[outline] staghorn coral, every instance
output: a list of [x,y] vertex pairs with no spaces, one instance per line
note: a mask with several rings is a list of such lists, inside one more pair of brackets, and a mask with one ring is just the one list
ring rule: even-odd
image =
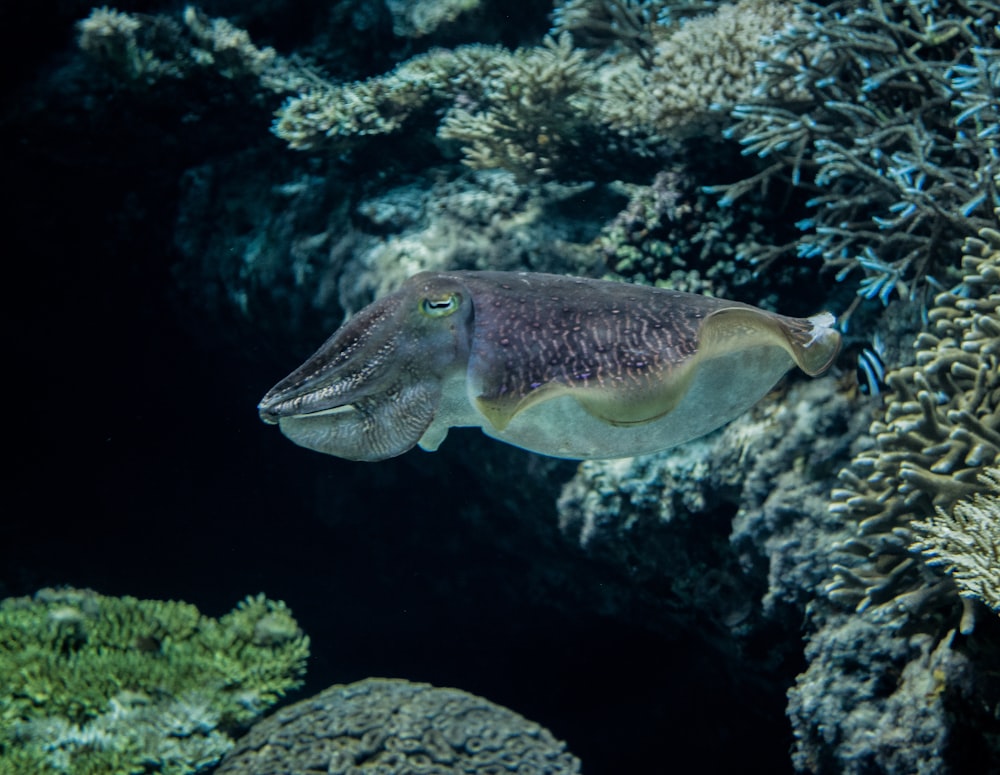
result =
[[[308,638],[302,635],[284,604],[259,596],[246,598],[233,611],[216,621],[204,616],[188,603],[105,597],[89,590],[43,589],[30,598],[9,598],[0,603],[0,770],[77,773],[118,771],[187,773],[218,759],[231,742],[225,733],[252,720],[301,681],[309,648]],[[22,763],[26,757],[34,763],[30,769]]]
[[313,697],[283,709],[255,725],[230,752],[217,770],[217,774],[263,775],[278,772],[321,772],[333,775],[404,775],[417,772],[432,775],[507,773],[534,773],[538,775],[567,775],[580,772],[580,762],[544,728],[511,711],[467,692],[397,679],[371,678],[347,685],[335,685]]
[[[941,260],[957,251],[962,239],[990,226],[992,209],[1000,203],[997,181],[1000,147],[996,105],[1000,91],[1000,42],[996,33],[1000,9],[990,0],[907,0],[889,3],[882,0],[841,0],[823,5],[806,3],[795,25],[779,33],[759,74],[758,87],[732,111],[736,122],[727,132],[744,146],[744,154],[762,159],[759,172],[734,184],[710,188],[728,202],[776,179],[789,181],[808,197],[812,214],[798,223],[803,235],[782,248],[805,257],[819,257],[843,279],[849,274],[860,277],[858,295],[866,299],[915,296],[923,287],[923,278],[948,272]],[[776,255],[771,249],[758,258]]]
[[521,50],[497,59],[479,94],[472,97],[468,107],[456,105],[447,112],[438,131],[438,137],[461,143],[465,164],[478,169],[504,168],[524,178],[553,176],[560,170],[568,172],[580,169],[587,154],[592,153],[592,136],[595,130],[587,114],[596,68],[586,61],[583,51],[573,48],[570,36],[564,33],[558,39],[547,37],[542,46]]
[[1000,612],[1000,468],[989,468],[979,478],[988,490],[985,494],[975,493],[971,499],[959,500],[950,514],[939,508],[936,514],[923,521],[914,521],[911,527],[920,540],[911,545],[910,549],[923,553],[931,565],[941,565],[955,580],[961,595],[980,599],[994,610]]
[[[889,618],[920,616],[950,606],[956,599],[953,579],[915,551],[912,522],[951,508],[985,488],[978,476],[1000,461],[1000,232],[983,230],[980,238],[966,239],[962,264],[966,280],[951,292],[939,294],[928,314],[930,330],[917,336],[916,364],[892,370],[885,380],[891,392],[882,418],[871,425],[875,446],[861,453],[841,474],[842,486],[833,492],[831,510],[857,521],[857,536],[841,547],[850,559],[836,567],[836,578],[827,588],[832,598],[855,606],[860,612],[875,605]],[[972,631],[974,610],[967,598],[960,628],[964,634]]]
[[461,145],[467,165],[480,169],[502,167],[526,176],[544,176],[582,156],[588,121],[583,103],[593,71],[579,50],[573,49],[568,35],[557,40],[547,39],[542,46],[509,51],[497,46],[469,45],[451,51],[437,50],[411,58],[388,74],[349,84],[322,84],[288,100],[278,112],[273,131],[293,148],[346,150],[361,137],[396,133],[420,113],[436,108],[444,110],[437,137]]

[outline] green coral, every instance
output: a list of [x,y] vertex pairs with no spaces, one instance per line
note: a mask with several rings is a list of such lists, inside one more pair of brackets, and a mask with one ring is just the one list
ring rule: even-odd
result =
[[[300,631],[286,606],[260,595],[243,600],[235,610],[217,620],[202,615],[194,606],[182,602],[106,597],[88,590],[42,590],[30,598],[8,598],[0,603],[0,772],[192,772],[217,760],[232,743],[226,734],[252,721],[288,691],[301,684],[310,643]],[[25,769],[20,760],[32,756],[33,766]]]
[[980,477],[980,481],[989,491],[984,494],[976,493],[969,499],[960,500],[950,514],[939,507],[936,514],[923,521],[914,521],[911,526],[920,540],[911,545],[911,550],[919,551],[927,557],[929,564],[942,566],[956,581],[961,595],[979,599],[1000,613],[1000,468],[989,468]]
[[[876,607],[891,619],[922,616],[934,611],[947,611],[957,600],[954,579],[916,549],[913,522],[930,519],[938,511],[948,512],[987,487],[980,478],[989,468],[1000,465],[1000,232],[988,229],[965,241],[963,261],[964,282],[950,292],[938,294],[928,316],[930,330],[917,335],[916,364],[895,369],[885,377],[889,392],[883,417],[872,424],[873,447],[863,452],[839,475],[843,486],[833,492],[832,511],[857,521],[857,535],[844,546],[846,560],[835,568],[836,578],[827,589],[833,598],[856,606],[858,610]],[[975,610],[969,597],[965,602],[960,628],[967,633],[973,630]]]

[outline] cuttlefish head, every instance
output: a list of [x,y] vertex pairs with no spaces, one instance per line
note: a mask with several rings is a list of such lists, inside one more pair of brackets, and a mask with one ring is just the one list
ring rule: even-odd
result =
[[418,442],[432,422],[441,399],[442,383],[450,375],[466,368],[472,331],[472,297],[460,282],[451,277],[422,273],[407,280],[400,290],[373,303],[348,320],[307,361],[271,389],[257,406],[263,422],[279,425],[284,435],[300,446],[351,460],[377,461],[404,453]]

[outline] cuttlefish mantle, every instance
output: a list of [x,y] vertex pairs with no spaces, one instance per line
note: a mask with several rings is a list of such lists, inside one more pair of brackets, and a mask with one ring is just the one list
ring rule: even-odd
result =
[[418,444],[427,451],[437,449],[451,427],[476,426],[493,438],[545,455],[576,459],[618,458],[657,452],[708,433],[748,410],[794,365],[813,377],[828,369],[841,345],[829,312],[806,318],[786,317],[745,304],[663,289],[537,273],[457,271],[420,273],[349,319],[318,351],[262,398],[259,415],[301,446],[348,459],[374,461],[400,455]]

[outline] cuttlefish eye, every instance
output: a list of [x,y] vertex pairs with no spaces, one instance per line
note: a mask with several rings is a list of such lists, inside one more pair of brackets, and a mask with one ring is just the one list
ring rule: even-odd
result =
[[454,313],[458,309],[460,302],[460,296],[456,293],[451,293],[441,298],[425,298],[421,300],[420,307],[421,312],[429,317],[435,318],[447,316]]

